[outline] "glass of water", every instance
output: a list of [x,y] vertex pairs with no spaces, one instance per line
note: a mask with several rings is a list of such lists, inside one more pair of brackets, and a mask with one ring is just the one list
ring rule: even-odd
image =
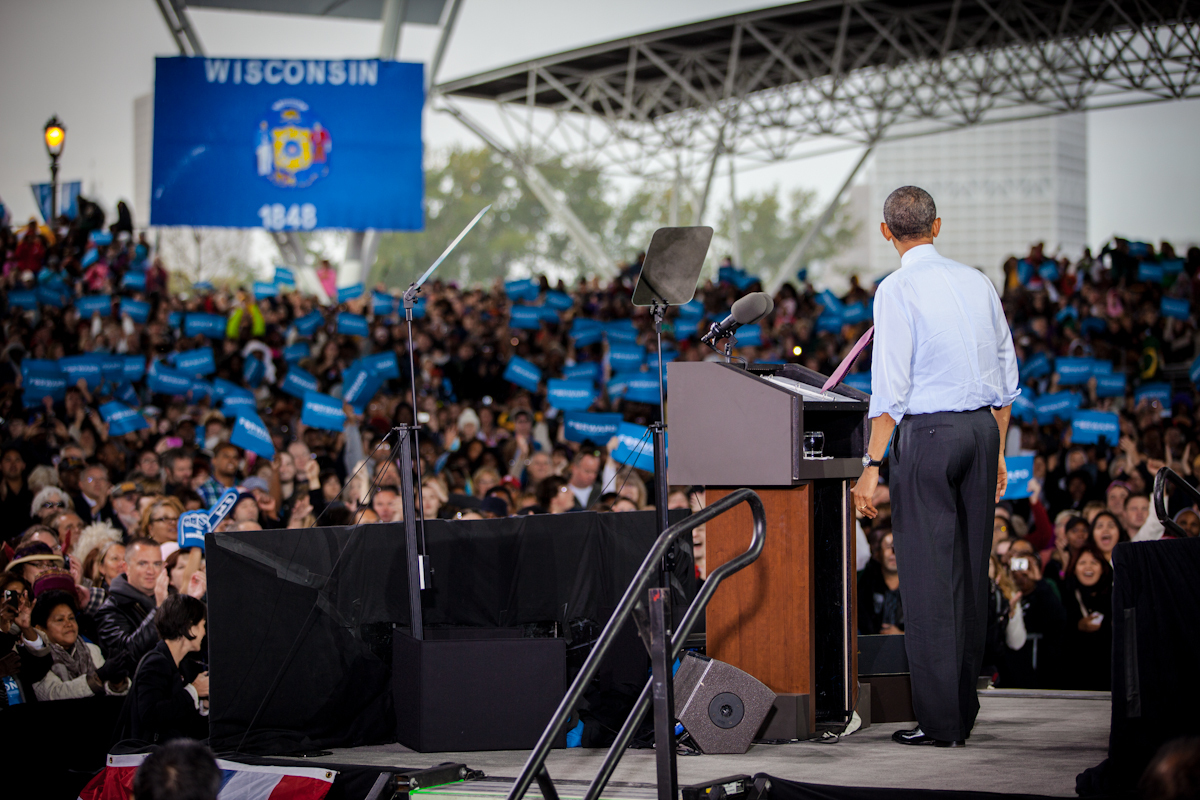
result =
[[824,437],[824,433],[819,431],[806,431],[804,434],[803,445],[805,458],[823,458]]

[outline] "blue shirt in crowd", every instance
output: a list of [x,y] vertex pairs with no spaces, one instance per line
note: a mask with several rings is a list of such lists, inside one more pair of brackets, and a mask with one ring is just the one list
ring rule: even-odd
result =
[[874,347],[871,369],[870,418],[886,413],[899,422],[904,415],[1010,406],[1018,394],[1018,369],[1010,330],[998,294],[989,279],[980,271],[941,256],[932,245],[919,245],[907,251],[901,258],[901,268],[881,281],[874,298]]

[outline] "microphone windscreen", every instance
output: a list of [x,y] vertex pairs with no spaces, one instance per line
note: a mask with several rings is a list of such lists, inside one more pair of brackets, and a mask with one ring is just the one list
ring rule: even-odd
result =
[[756,292],[747,295],[734,302],[731,308],[731,314],[740,325],[751,324],[759,321],[773,310],[773,300],[769,295],[763,292]]

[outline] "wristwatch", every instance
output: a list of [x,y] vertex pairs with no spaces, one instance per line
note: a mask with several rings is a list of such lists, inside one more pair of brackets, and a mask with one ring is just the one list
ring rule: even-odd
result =
[[870,467],[878,467],[882,466],[884,462],[881,460],[871,460],[869,453],[864,453],[862,460],[862,465],[864,469]]

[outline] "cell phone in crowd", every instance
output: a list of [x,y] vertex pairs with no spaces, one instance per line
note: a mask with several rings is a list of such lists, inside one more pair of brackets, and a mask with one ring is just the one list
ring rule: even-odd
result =
[[1013,572],[1029,570],[1029,562],[1028,558],[1022,557],[1017,558],[1012,558],[1010,562],[1010,568]]

